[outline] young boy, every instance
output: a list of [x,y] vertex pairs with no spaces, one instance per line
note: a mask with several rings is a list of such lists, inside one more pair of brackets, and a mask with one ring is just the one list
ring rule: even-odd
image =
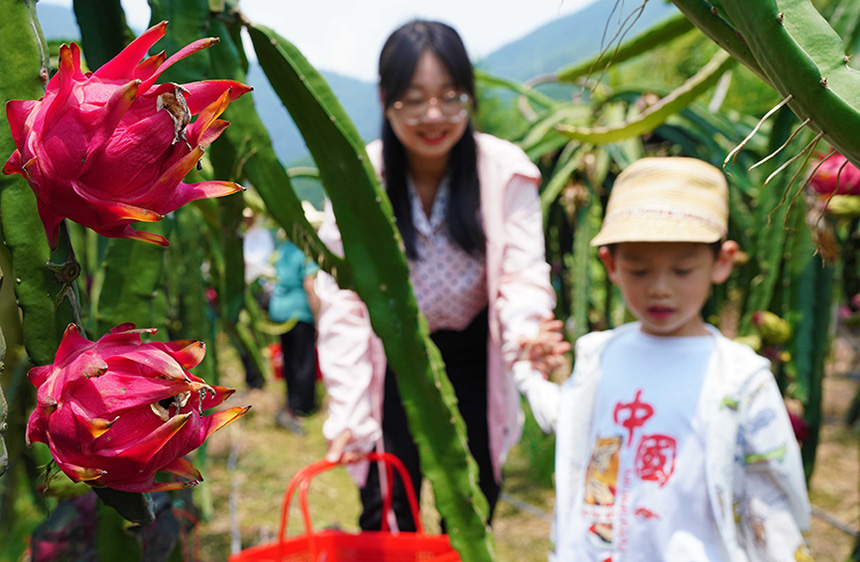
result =
[[618,176],[610,196],[602,229],[592,242],[637,322],[584,336],[576,342],[576,364],[571,378],[562,385],[561,392],[518,362],[515,377],[544,428],[557,430],[556,479],[555,559],[562,561],[652,561],[704,562],[809,560],[802,533],[808,531],[810,510],[800,456],[783,401],[766,361],[747,347],[730,341],[704,322],[700,313],[713,284],[727,280],[738,244],[727,240],[728,189],[721,171],[699,160],[677,158],[642,158]]

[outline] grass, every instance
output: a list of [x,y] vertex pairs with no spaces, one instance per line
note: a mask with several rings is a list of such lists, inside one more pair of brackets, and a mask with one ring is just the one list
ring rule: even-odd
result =
[[[268,381],[264,390],[245,390],[240,369],[227,367],[220,384],[240,389],[225,406],[253,404],[253,408],[244,418],[212,436],[208,445],[209,461],[203,471],[206,479],[203,491],[211,501],[212,513],[199,525],[200,561],[213,562],[227,560],[235,536],[241,549],[275,540],[279,523],[282,495],[292,476],[301,468],[323,457],[327,446],[321,434],[325,413],[318,413],[306,419],[304,437],[275,426],[275,414],[283,406],[285,393],[283,381]],[[855,528],[860,527],[860,504],[858,454],[860,443],[856,429],[844,428],[839,417],[858,386],[856,380],[834,377],[825,380],[825,412],[828,416],[822,431],[816,470],[811,483],[812,504]],[[536,483],[540,479],[529,465],[526,455],[534,455],[534,446],[522,442],[511,454],[506,465],[503,493],[536,509],[522,510],[502,498],[497,506],[493,528],[499,561],[545,562],[550,547],[548,514],[553,512],[554,497],[552,488]],[[356,486],[343,469],[339,468],[315,478],[310,489],[309,506],[314,529],[335,527],[356,532],[360,505]],[[841,562],[847,559],[853,544],[852,537],[819,518],[814,518],[810,540],[814,559],[820,562]],[[432,491],[426,481],[422,491],[422,517],[428,532],[439,532],[439,519],[432,502]],[[303,529],[299,510],[294,501],[288,522],[288,535],[298,533]],[[231,493],[234,501],[233,518],[231,522]]]

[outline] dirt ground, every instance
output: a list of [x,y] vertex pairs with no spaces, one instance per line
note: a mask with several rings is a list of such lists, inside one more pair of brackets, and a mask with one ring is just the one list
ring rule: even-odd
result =
[[[253,408],[244,419],[215,434],[208,442],[209,463],[204,472],[206,480],[199,496],[211,511],[211,517],[198,526],[199,560],[210,562],[225,561],[232,552],[275,540],[278,529],[283,492],[293,474],[302,467],[321,458],[326,450],[321,431],[324,414],[316,414],[306,419],[303,436],[275,426],[275,414],[285,401],[283,381],[269,381],[264,390],[245,390],[242,375],[238,370],[228,368],[221,383],[240,389],[228,402],[229,406],[252,404]],[[857,428],[848,428],[843,420],[860,383],[860,341],[843,338],[836,345],[824,388],[824,422],[810,494],[815,513],[810,540],[813,557],[819,562],[846,561],[855,540],[850,533],[860,528],[860,442]],[[522,451],[515,448],[506,466],[503,496],[497,508],[493,531],[499,561],[536,562],[546,560],[549,544],[548,538],[554,498],[552,489],[535,485],[529,475]],[[342,468],[316,477],[310,490],[309,501],[312,523],[315,529],[334,528],[357,531],[359,504],[356,488]],[[432,505],[432,492],[426,484],[422,492],[422,517],[429,532],[439,532],[438,515]],[[288,536],[298,533],[303,526],[294,501],[288,522]]]

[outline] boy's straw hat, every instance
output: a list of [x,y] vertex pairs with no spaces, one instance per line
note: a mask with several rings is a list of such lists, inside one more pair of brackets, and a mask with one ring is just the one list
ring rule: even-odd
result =
[[728,186],[722,172],[715,167],[698,159],[679,157],[655,157],[640,159],[629,166],[618,176],[611,191],[602,228],[591,242],[592,247],[624,242],[693,242],[712,243],[723,239],[727,235],[728,212]]

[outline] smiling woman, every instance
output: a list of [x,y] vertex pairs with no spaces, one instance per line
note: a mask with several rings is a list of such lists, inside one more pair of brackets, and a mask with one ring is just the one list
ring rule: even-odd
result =
[[[551,317],[554,301],[545,254],[538,192],[539,172],[518,146],[474,130],[468,113],[474,109],[475,90],[472,67],[462,41],[454,28],[438,22],[415,20],[394,31],[382,49],[379,67],[380,100],[384,111],[381,139],[370,144],[366,150],[388,193],[402,239],[419,308],[426,318],[431,337],[440,351],[467,430],[468,446],[479,467],[479,485],[489,505],[478,510],[490,521],[499,491],[501,466],[511,446],[519,439],[522,418],[510,368],[519,354],[519,337],[536,335],[541,318]],[[315,286],[321,301],[318,342],[320,365],[330,398],[324,432],[330,443],[328,459],[347,462],[374,448],[394,453],[405,463],[416,490],[420,490],[421,472],[418,449],[409,430],[406,410],[420,411],[421,404],[401,403],[397,375],[388,368],[382,345],[370,326],[366,309],[353,292],[340,290],[330,276],[320,273]],[[364,510],[359,522],[363,529],[378,529],[383,516],[380,488],[388,487],[383,476],[365,463],[354,468]],[[395,484],[393,506],[399,530],[415,530],[402,485]],[[319,235],[335,252],[342,251],[342,242],[329,207]]]

